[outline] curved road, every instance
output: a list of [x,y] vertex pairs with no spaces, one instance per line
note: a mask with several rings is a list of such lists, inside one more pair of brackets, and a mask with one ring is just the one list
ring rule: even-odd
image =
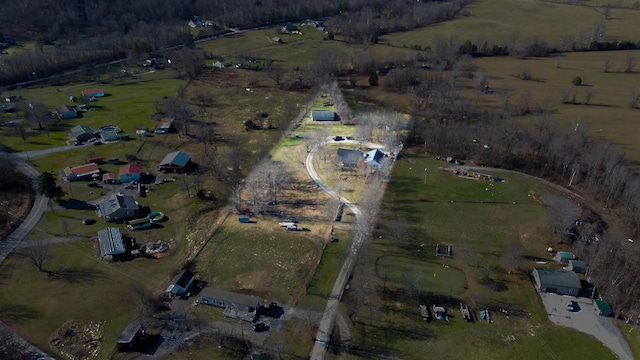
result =
[[[338,306],[344,290],[356,260],[359,251],[364,239],[364,234],[358,232],[355,237],[347,257],[340,271],[332,289],[326,306],[322,316],[316,336],[314,345],[310,357],[311,360],[323,360],[330,340],[330,336],[335,323],[338,310]],[[363,215],[356,205],[329,187],[318,175],[313,166],[313,157],[320,146],[315,146],[308,154],[305,161],[305,166],[309,175],[316,184],[323,190],[332,197],[339,200],[353,212],[357,219]],[[364,145],[374,148],[381,148],[380,144],[365,143]],[[349,143],[356,144],[359,142],[347,140],[333,143]]]

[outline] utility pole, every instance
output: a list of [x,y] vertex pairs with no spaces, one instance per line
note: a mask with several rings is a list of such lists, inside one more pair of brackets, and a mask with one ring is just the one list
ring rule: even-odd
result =
[[425,168],[424,171],[424,183],[426,186],[427,176],[428,168]]

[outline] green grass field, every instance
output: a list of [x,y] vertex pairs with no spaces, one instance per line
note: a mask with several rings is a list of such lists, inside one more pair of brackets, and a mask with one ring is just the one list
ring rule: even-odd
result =
[[[430,358],[441,359],[461,358],[488,359],[533,359],[564,358],[576,351],[587,359],[611,359],[616,358],[595,339],[570,329],[556,327],[549,322],[539,299],[525,273],[508,274],[500,257],[512,239],[519,238],[526,256],[542,258],[549,239],[544,223],[546,209],[538,200],[547,190],[533,180],[513,173],[495,173],[505,179],[503,184],[462,178],[439,168],[447,163],[409,153],[396,162],[392,178],[387,190],[378,228],[368,252],[368,266],[377,268],[376,287],[381,290],[379,300],[369,300],[356,312],[354,331],[358,337],[358,344],[370,351],[408,359],[420,359],[428,352]],[[476,310],[492,306],[509,309],[507,316],[500,312],[493,312],[494,323],[479,322],[474,324],[465,323],[457,310],[459,302],[464,302]],[[450,322],[433,320],[429,324],[419,317],[418,304],[444,305],[452,316]],[[453,258],[436,258],[435,243],[452,244]],[[491,264],[492,270],[489,276],[494,284],[499,282],[503,285],[495,288],[485,282],[482,274],[485,262]],[[398,219],[404,220],[409,229],[402,230],[397,223]],[[534,264],[522,261],[524,272]],[[408,289],[408,282],[417,286],[411,293]],[[381,270],[386,268],[391,272],[385,275]],[[424,168],[428,169],[425,185]]]

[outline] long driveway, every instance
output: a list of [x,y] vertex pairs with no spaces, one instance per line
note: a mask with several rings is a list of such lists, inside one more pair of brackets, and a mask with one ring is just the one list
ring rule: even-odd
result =
[[[326,351],[330,340],[330,336],[335,323],[338,310],[338,306],[349,277],[351,273],[360,249],[365,237],[364,233],[358,232],[355,237],[347,257],[340,271],[332,289],[320,322],[310,357],[311,360],[321,360],[325,358]],[[332,197],[344,203],[354,214],[357,220],[362,216],[360,209],[353,203],[328,186],[319,176],[313,166],[313,158],[319,147],[315,146],[308,154],[305,163],[306,169],[309,175],[316,184],[324,191]],[[368,147],[378,148],[383,147],[379,144],[365,143]],[[339,143],[348,143],[355,144],[359,142],[355,141],[342,141]]]

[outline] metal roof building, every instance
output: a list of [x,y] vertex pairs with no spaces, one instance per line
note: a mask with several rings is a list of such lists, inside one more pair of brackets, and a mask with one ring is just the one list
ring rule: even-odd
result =
[[101,256],[105,257],[125,253],[125,248],[123,240],[122,235],[119,228],[112,227],[108,227],[99,231],[98,232],[98,239],[100,247]]
[[330,110],[312,110],[311,112],[311,116],[313,121],[335,121],[336,119],[335,112]]
[[99,207],[100,215],[108,222],[115,222],[132,218],[138,214],[139,207],[132,196],[118,193],[111,197],[110,197],[99,203]]
[[164,158],[159,164],[159,170],[163,172],[167,172],[182,173],[186,171],[188,167],[191,163],[191,155],[187,153],[180,151],[167,154]]

